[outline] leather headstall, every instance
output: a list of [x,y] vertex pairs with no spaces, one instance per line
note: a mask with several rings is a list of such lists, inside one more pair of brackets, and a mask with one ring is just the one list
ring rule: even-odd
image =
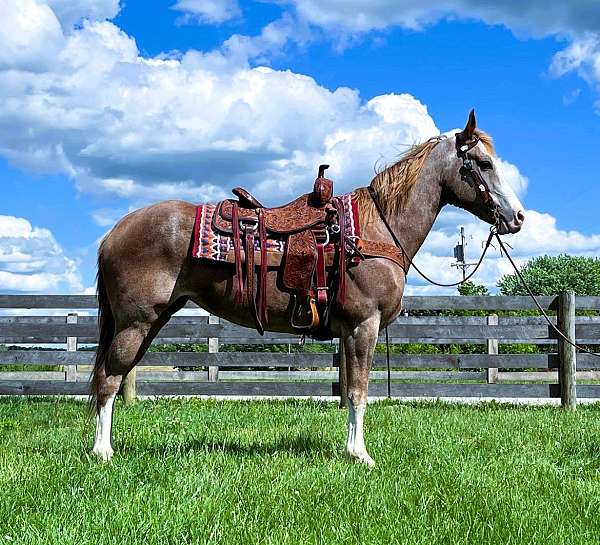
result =
[[467,142],[464,141],[461,133],[456,133],[456,146],[457,156],[463,161],[459,171],[462,180],[468,183],[471,187],[476,188],[481,196],[484,203],[493,207],[495,206],[489,187],[478,170],[474,168],[473,161],[468,152],[477,145],[479,141],[479,137],[475,135]]

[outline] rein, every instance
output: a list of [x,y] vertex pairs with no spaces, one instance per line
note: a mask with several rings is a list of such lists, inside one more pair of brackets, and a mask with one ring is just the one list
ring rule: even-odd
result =
[[388,222],[382,209],[374,189],[370,186],[367,188],[381,219],[397,247],[402,251],[409,263],[422,278],[428,282],[439,287],[455,287],[463,283],[473,277],[480,267],[494,237],[494,232],[491,231],[481,255],[476,265],[474,270],[467,275],[464,280],[448,284],[440,283],[435,281],[430,278],[419,269],[404,248]]
[[[462,284],[474,276],[480,267],[493,239],[498,241],[501,252],[505,254],[522,284],[547,323],[550,327],[561,339],[581,352],[600,358],[600,353],[596,353],[574,342],[559,330],[542,307],[507,250],[497,231],[497,227],[500,220],[498,208],[494,202],[487,184],[478,171],[473,168],[472,161],[468,155],[468,151],[477,144],[479,138],[474,138],[470,143],[461,146],[457,141],[456,147],[458,157],[462,159],[463,164],[460,169],[461,178],[472,186],[478,188],[485,203],[493,207],[495,223],[490,229],[490,233],[474,270],[461,281],[448,284],[436,282],[423,273],[415,264],[412,259],[406,251],[386,218],[376,193],[372,186],[367,187],[370,196],[384,225],[397,247],[402,251],[409,263],[422,278],[431,284],[440,287],[455,287]],[[386,338],[386,346],[388,342]]]
[[[462,179],[472,187],[476,187],[479,191],[482,199],[484,203],[492,208],[494,217],[494,229],[499,223],[500,219],[498,208],[493,199],[488,185],[479,172],[473,167],[473,163],[471,159],[468,155],[469,150],[476,146],[479,141],[479,138],[475,133],[467,142],[463,143],[463,141],[461,133],[456,133],[456,151],[458,158],[462,160],[462,165],[459,171]],[[404,254],[409,263],[422,278],[428,282],[439,287],[455,287],[460,285],[474,276],[480,267],[494,237],[495,230],[491,230],[481,255],[475,267],[463,280],[448,284],[436,282],[423,273],[414,263],[411,258],[405,250],[386,218],[376,193],[373,187],[370,184],[367,189],[381,219],[395,244]]]
[[580,351],[596,357],[600,357],[600,354],[587,349],[584,347],[575,343],[568,337],[561,332],[558,328],[551,320],[537,299],[530,287],[525,280],[521,272],[508,252],[505,245],[498,234],[495,231],[493,234],[499,243],[501,250],[506,256],[516,273],[520,281],[527,291],[529,296],[534,302],[537,308],[545,319],[548,324],[558,336],[570,345]]

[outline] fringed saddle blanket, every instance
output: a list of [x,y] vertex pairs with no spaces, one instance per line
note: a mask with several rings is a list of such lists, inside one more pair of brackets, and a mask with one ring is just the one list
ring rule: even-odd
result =
[[[234,262],[234,246],[232,236],[218,232],[213,227],[213,218],[218,205],[204,204],[198,206],[195,219],[192,254],[193,258],[203,258],[218,261]],[[346,231],[347,236],[360,238],[360,225],[358,211],[358,203],[354,193],[341,196],[345,211]],[[267,240],[267,252],[281,254],[285,251],[285,237],[279,238],[273,238],[270,234]],[[332,244],[325,247],[325,251],[330,252],[336,251]],[[259,240],[255,239],[254,243],[256,252],[259,250]]]

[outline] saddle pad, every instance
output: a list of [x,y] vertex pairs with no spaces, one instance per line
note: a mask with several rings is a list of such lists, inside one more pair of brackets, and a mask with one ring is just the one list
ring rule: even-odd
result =
[[[202,258],[217,261],[232,261],[233,253],[233,237],[213,230],[213,219],[218,206],[210,203],[197,206],[193,235],[192,258]],[[351,212],[346,214],[346,235],[360,237],[360,230],[358,208],[358,204],[354,194],[350,193],[339,197],[343,203],[345,210]],[[267,237],[267,252],[283,254],[285,250],[285,241],[287,237],[283,236],[281,238]],[[259,250],[259,240],[255,239],[254,244],[257,251]],[[328,245],[325,251],[334,251],[333,245]]]

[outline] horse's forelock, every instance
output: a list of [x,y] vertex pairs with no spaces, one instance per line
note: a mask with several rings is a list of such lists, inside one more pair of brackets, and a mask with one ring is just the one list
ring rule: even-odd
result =
[[483,145],[487,153],[491,156],[495,156],[496,154],[493,139],[489,134],[484,131],[480,129],[475,129],[475,134],[478,136],[479,140]]

